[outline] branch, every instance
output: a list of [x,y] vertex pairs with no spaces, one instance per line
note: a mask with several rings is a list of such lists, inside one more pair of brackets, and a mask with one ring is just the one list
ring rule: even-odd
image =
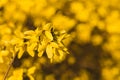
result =
[[4,76],[3,80],[6,80],[7,77],[11,68],[16,56],[18,55],[16,53],[15,55],[10,62],[9,66]]

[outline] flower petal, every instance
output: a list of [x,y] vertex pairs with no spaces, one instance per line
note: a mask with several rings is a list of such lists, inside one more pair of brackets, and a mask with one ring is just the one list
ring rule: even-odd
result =
[[38,56],[38,57],[42,57],[42,56],[44,52],[43,50],[41,51],[39,51]]
[[45,33],[46,37],[52,41],[53,40],[53,36],[52,35],[49,31],[45,31]]
[[24,50],[21,46],[20,49],[18,53],[18,58],[20,59],[22,56],[24,52]]
[[48,45],[46,49],[46,51],[48,58],[52,58],[53,56],[52,46]]

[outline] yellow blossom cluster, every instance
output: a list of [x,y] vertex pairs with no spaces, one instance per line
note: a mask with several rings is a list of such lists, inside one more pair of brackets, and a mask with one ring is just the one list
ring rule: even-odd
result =
[[[35,53],[36,55],[37,53],[40,58],[43,54],[45,50],[46,52],[48,57],[51,61],[51,62],[55,61],[54,62],[61,60],[62,60],[65,55],[65,53],[69,53],[62,42],[63,38],[64,40],[66,36],[67,38],[67,35],[65,31],[61,31],[61,32],[54,31],[54,30],[51,24],[46,24],[46,25],[42,27],[38,27],[35,31],[31,30],[26,31],[22,33],[22,32],[15,30],[14,35],[10,37],[10,39],[8,40],[4,39],[4,35],[2,38],[1,36],[1,41],[2,41],[4,42],[1,42],[0,51],[0,62],[4,63],[3,62],[3,58],[2,57],[10,54],[14,55],[11,57],[15,57],[13,56],[18,55],[19,60],[20,59],[26,50],[30,56],[34,57]],[[3,34],[7,37],[8,35],[5,35],[5,33]],[[12,34],[8,34],[10,35]],[[38,52],[35,52],[36,51]]]

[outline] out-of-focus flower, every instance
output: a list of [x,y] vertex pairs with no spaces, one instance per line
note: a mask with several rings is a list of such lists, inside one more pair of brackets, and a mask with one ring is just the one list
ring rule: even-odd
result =
[[27,70],[27,75],[30,79],[31,80],[35,80],[33,76],[32,77],[32,73],[33,75],[36,69],[36,67],[34,66],[30,68]]
[[9,77],[8,80],[23,80],[23,74],[24,70],[21,68],[22,69],[18,69],[14,70],[12,76]]

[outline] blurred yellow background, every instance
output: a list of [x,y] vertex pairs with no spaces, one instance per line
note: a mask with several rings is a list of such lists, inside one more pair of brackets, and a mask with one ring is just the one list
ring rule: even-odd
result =
[[[47,58],[45,57],[44,56],[36,60],[28,55],[21,59],[16,59],[16,61],[15,61],[8,77],[8,80],[13,80],[10,76],[14,77],[15,75],[17,78],[14,78],[14,80],[114,80],[120,80],[120,0],[0,0],[0,46],[5,45],[7,44],[2,43],[2,41],[10,40],[12,38],[13,34],[14,31],[19,32],[19,31],[23,32],[29,30],[34,30],[38,27],[42,25],[47,23],[51,23],[53,24],[55,29],[58,30],[66,30],[70,35],[70,37],[65,40],[64,39],[64,44],[67,46],[70,53],[62,62],[53,64],[48,62]],[[0,52],[0,80],[2,80],[2,79],[7,68],[10,60],[9,56],[11,55],[6,52]],[[19,79],[18,78],[17,76],[19,71],[20,73]],[[34,67],[34,66],[37,66],[36,71]],[[18,32],[17,34],[15,35],[20,36]],[[28,70],[26,73],[26,69]]]

